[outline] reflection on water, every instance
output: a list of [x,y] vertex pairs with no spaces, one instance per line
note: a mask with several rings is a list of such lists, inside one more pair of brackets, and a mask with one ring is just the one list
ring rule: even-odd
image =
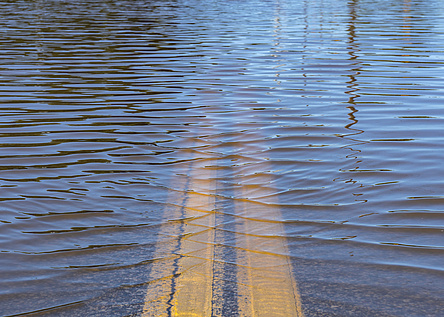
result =
[[[276,269],[276,280],[296,278],[305,316],[440,316],[443,297],[444,180],[441,174],[444,83],[444,8],[441,1],[397,0],[231,1],[227,2],[186,0],[162,1],[112,1],[0,0],[0,190],[0,237],[1,313],[5,316],[27,314],[63,316],[130,315],[174,315],[174,291],[196,259],[203,259],[201,284],[213,293],[210,313],[216,316],[244,316],[251,297],[262,296],[248,287],[261,265],[279,268],[291,263],[291,271]],[[157,302],[148,300],[164,291],[167,300]]]

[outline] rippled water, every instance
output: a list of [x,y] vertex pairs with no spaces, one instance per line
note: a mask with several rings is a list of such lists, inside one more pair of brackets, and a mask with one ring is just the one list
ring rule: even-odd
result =
[[[213,308],[213,315],[233,316],[241,304],[236,295],[242,285],[231,276],[241,267],[242,255],[236,249],[281,253],[290,258],[306,316],[441,316],[444,296],[444,180],[442,169],[444,138],[444,4],[437,0],[306,0],[232,1],[52,0],[4,1],[0,1],[0,273],[0,311],[2,315],[105,316],[141,315],[150,283],[174,272],[159,272],[154,269],[178,255],[175,245],[184,236],[215,228],[214,255],[220,264],[214,274],[233,284],[213,291],[225,299]],[[213,197],[212,206],[190,201],[192,195]],[[252,245],[242,245],[238,237],[253,236]],[[273,248],[275,241],[282,241],[286,248]],[[210,213],[213,223],[204,223]]]

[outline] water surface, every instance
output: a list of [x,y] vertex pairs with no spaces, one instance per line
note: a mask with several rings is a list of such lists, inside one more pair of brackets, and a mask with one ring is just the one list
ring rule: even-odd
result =
[[[182,256],[176,247],[184,235],[215,230],[212,246],[219,266],[213,273],[225,282],[216,287],[212,316],[240,316],[242,282],[236,277],[248,251],[273,252],[289,258],[306,316],[440,316],[444,297],[444,180],[442,170],[444,138],[444,4],[437,0],[325,0],[215,1],[181,0],[167,1],[117,0],[113,1],[0,0],[0,238],[0,315],[101,316],[141,316],[148,291],[155,281],[175,272],[159,272],[154,268]],[[185,199],[194,195],[213,196],[212,207],[200,209],[188,219]],[[248,248],[240,242],[243,236],[256,237]],[[215,215],[211,224],[198,221],[208,214]],[[168,306],[159,316],[173,314]]]

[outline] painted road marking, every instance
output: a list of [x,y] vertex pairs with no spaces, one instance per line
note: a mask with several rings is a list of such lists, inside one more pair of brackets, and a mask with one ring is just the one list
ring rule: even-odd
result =
[[[171,193],[168,204],[175,207],[164,212],[167,218],[187,219],[175,225],[162,227],[161,234],[172,238],[158,244],[157,257],[160,261],[154,261],[151,266],[151,282],[148,287],[142,316],[217,316],[212,306],[221,306],[214,297],[215,283],[225,283],[219,278],[216,282],[214,277],[215,249],[218,243],[223,244],[224,241],[215,241],[216,223],[215,205],[216,201],[216,191],[215,168],[217,160],[197,160],[189,163],[189,177],[184,179],[178,184],[179,191]],[[235,246],[237,257],[237,311],[232,312],[232,316],[290,316],[303,317],[303,312],[300,297],[291,268],[279,206],[276,199],[269,198],[268,204],[261,204],[267,215],[273,215],[275,221],[258,221],[257,201],[242,199],[235,199],[234,213],[233,217],[237,217]],[[255,195],[273,197],[271,190],[264,186],[255,191]],[[241,179],[243,184],[236,196],[248,197],[246,180]],[[264,184],[271,184],[271,176],[263,174],[260,180]]]
[[[243,223],[244,234],[241,238],[245,241],[239,241],[239,245],[245,245],[246,255],[238,273],[238,283],[248,286],[240,296],[248,298],[247,299],[240,308],[243,316],[296,316],[300,317],[304,316],[299,292],[291,269],[291,265],[286,244],[286,239],[282,236],[272,236],[277,234],[281,235],[284,231],[282,224],[278,222],[272,222],[273,226],[266,228],[264,221],[259,221],[246,218]],[[236,205],[236,209],[239,213],[253,218],[254,214],[254,203],[248,203],[244,200],[239,200]],[[269,213],[274,213],[274,217],[279,217],[280,211],[277,207],[269,207]],[[268,238],[262,235],[270,235]]]
[[[215,196],[210,194],[203,194],[198,191],[203,187],[207,193],[214,185],[213,178],[214,170],[205,166],[199,166],[195,163],[190,163],[189,170],[190,170],[189,179],[185,179],[178,184],[179,190],[171,193],[169,204],[174,206],[166,216],[170,218],[185,219],[199,219],[199,225],[195,225],[189,220],[174,226],[166,226],[161,230],[161,234],[172,237],[168,242],[159,244],[156,257],[163,260],[155,261],[151,268],[151,277],[155,279],[148,287],[142,316],[211,316],[212,307],[213,259],[214,248],[215,216],[213,211],[215,203]],[[194,234],[199,234],[199,239],[205,243],[191,240]]]

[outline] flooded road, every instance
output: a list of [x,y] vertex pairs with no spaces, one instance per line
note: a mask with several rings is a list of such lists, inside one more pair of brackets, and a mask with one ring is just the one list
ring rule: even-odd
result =
[[442,316],[444,309],[444,179],[442,170],[444,139],[444,2],[436,0],[276,0],[218,1],[180,0],[162,1],[122,0],[0,0],[0,298],[0,316],[433,316]]

